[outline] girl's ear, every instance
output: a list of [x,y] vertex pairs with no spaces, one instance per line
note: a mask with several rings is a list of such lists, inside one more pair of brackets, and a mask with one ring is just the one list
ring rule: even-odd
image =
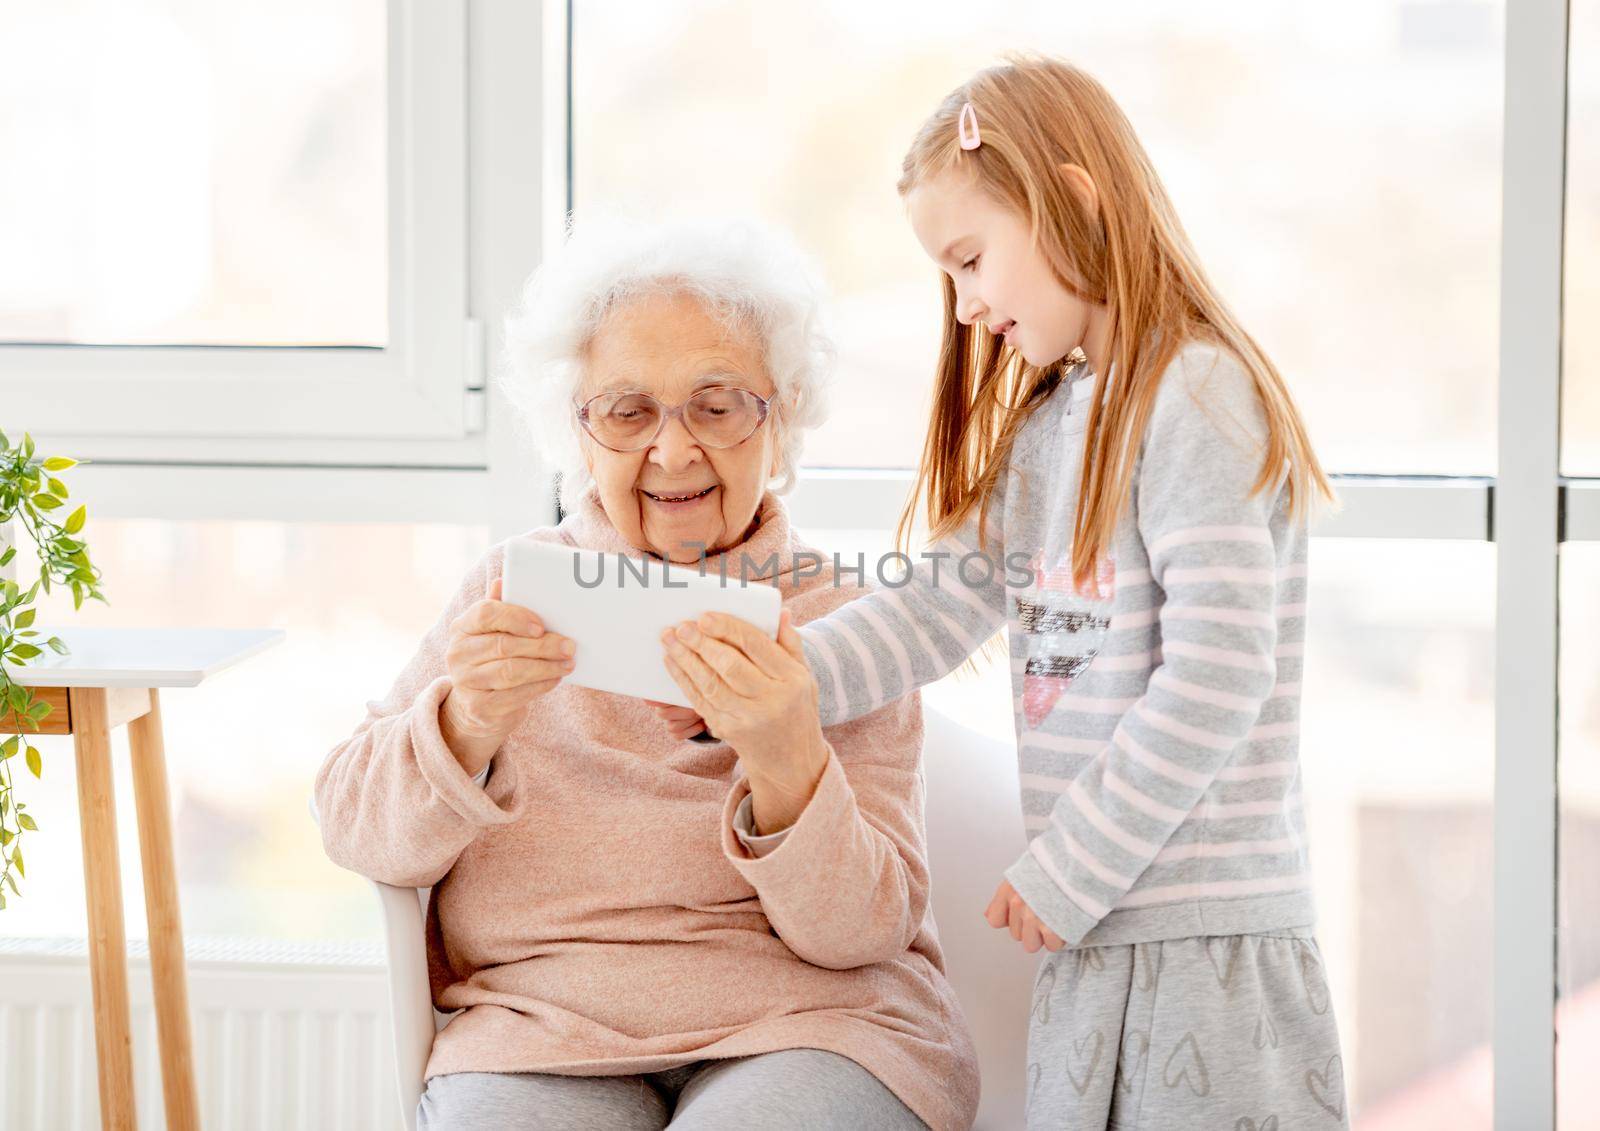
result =
[[1070,187],[1086,204],[1089,210],[1096,216],[1100,216],[1098,189],[1090,175],[1082,166],[1072,163],[1061,163],[1057,169],[1068,182]]

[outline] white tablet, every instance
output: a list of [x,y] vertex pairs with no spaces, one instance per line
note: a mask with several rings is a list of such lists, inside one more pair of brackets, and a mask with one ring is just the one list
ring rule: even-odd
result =
[[575,667],[565,680],[581,686],[685,706],[692,706],[664,667],[661,634],[669,626],[713,610],[746,619],[775,640],[781,611],[781,593],[772,585],[719,576],[715,569],[702,573],[698,565],[671,565],[650,557],[636,558],[515,537],[507,542],[501,598],[536,612],[547,629],[576,641]]

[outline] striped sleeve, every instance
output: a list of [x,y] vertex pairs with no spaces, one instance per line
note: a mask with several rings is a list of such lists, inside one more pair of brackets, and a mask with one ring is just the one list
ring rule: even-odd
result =
[[1124,898],[1247,736],[1276,683],[1278,615],[1277,551],[1270,526],[1280,493],[1273,485],[1251,497],[1264,449],[1267,425],[1252,382],[1242,370],[1220,362],[1203,392],[1195,391],[1181,366],[1168,371],[1149,426],[1133,502],[1153,581],[1166,596],[1158,617],[1162,653],[1144,692],[1121,717],[1108,744],[1066,783],[1045,828],[1005,875],[1022,899],[1066,944],[1075,945]]
[[913,557],[911,570],[894,584],[886,583],[799,629],[809,666],[818,685],[821,725],[832,726],[870,713],[953,671],[1004,625],[1006,616],[1005,564],[999,536],[1001,508],[997,492],[985,518],[990,533],[980,552],[976,510],[961,529]]

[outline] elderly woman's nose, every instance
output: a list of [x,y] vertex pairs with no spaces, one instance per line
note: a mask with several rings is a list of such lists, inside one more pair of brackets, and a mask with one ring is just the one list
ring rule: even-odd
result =
[[703,458],[703,451],[680,418],[669,421],[650,447],[649,458],[665,471],[672,472],[684,469]]

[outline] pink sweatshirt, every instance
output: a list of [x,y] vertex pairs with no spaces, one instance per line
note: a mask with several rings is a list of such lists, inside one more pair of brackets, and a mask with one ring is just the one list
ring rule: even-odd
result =
[[[437,710],[451,687],[444,661],[451,621],[486,593],[503,561],[504,542],[480,559],[382,701],[369,702],[367,718],[327,757],[314,786],[325,847],[334,862],[382,882],[433,889],[426,921],[433,1000],[440,1011],[460,1010],[435,1040],[426,1075],[476,1070],[618,1076],[792,1048],[818,1048],[847,1056],[874,1074],[935,1131],[970,1127],[979,1093],[976,1057],[962,1013],[946,977],[931,913],[922,806],[920,700],[913,694],[854,721],[825,729],[831,757],[814,796],[777,848],[756,859],[734,836],[732,818],[748,791],[731,748],[674,741],[642,701],[569,685],[545,695],[497,752],[486,788],[463,770],[441,738]],[[779,499],[766,496],[757,533],[729,553],[728,572],[737,574],[739,555],[775,566],[757,578],[780,589],[797,625],[821,617],[865,592],[853,580],[836,588],[829,555],[819,575],[808,557]],[[532,530],[524,537],[639,557],[611,525],[592,492],[559,526]]]

